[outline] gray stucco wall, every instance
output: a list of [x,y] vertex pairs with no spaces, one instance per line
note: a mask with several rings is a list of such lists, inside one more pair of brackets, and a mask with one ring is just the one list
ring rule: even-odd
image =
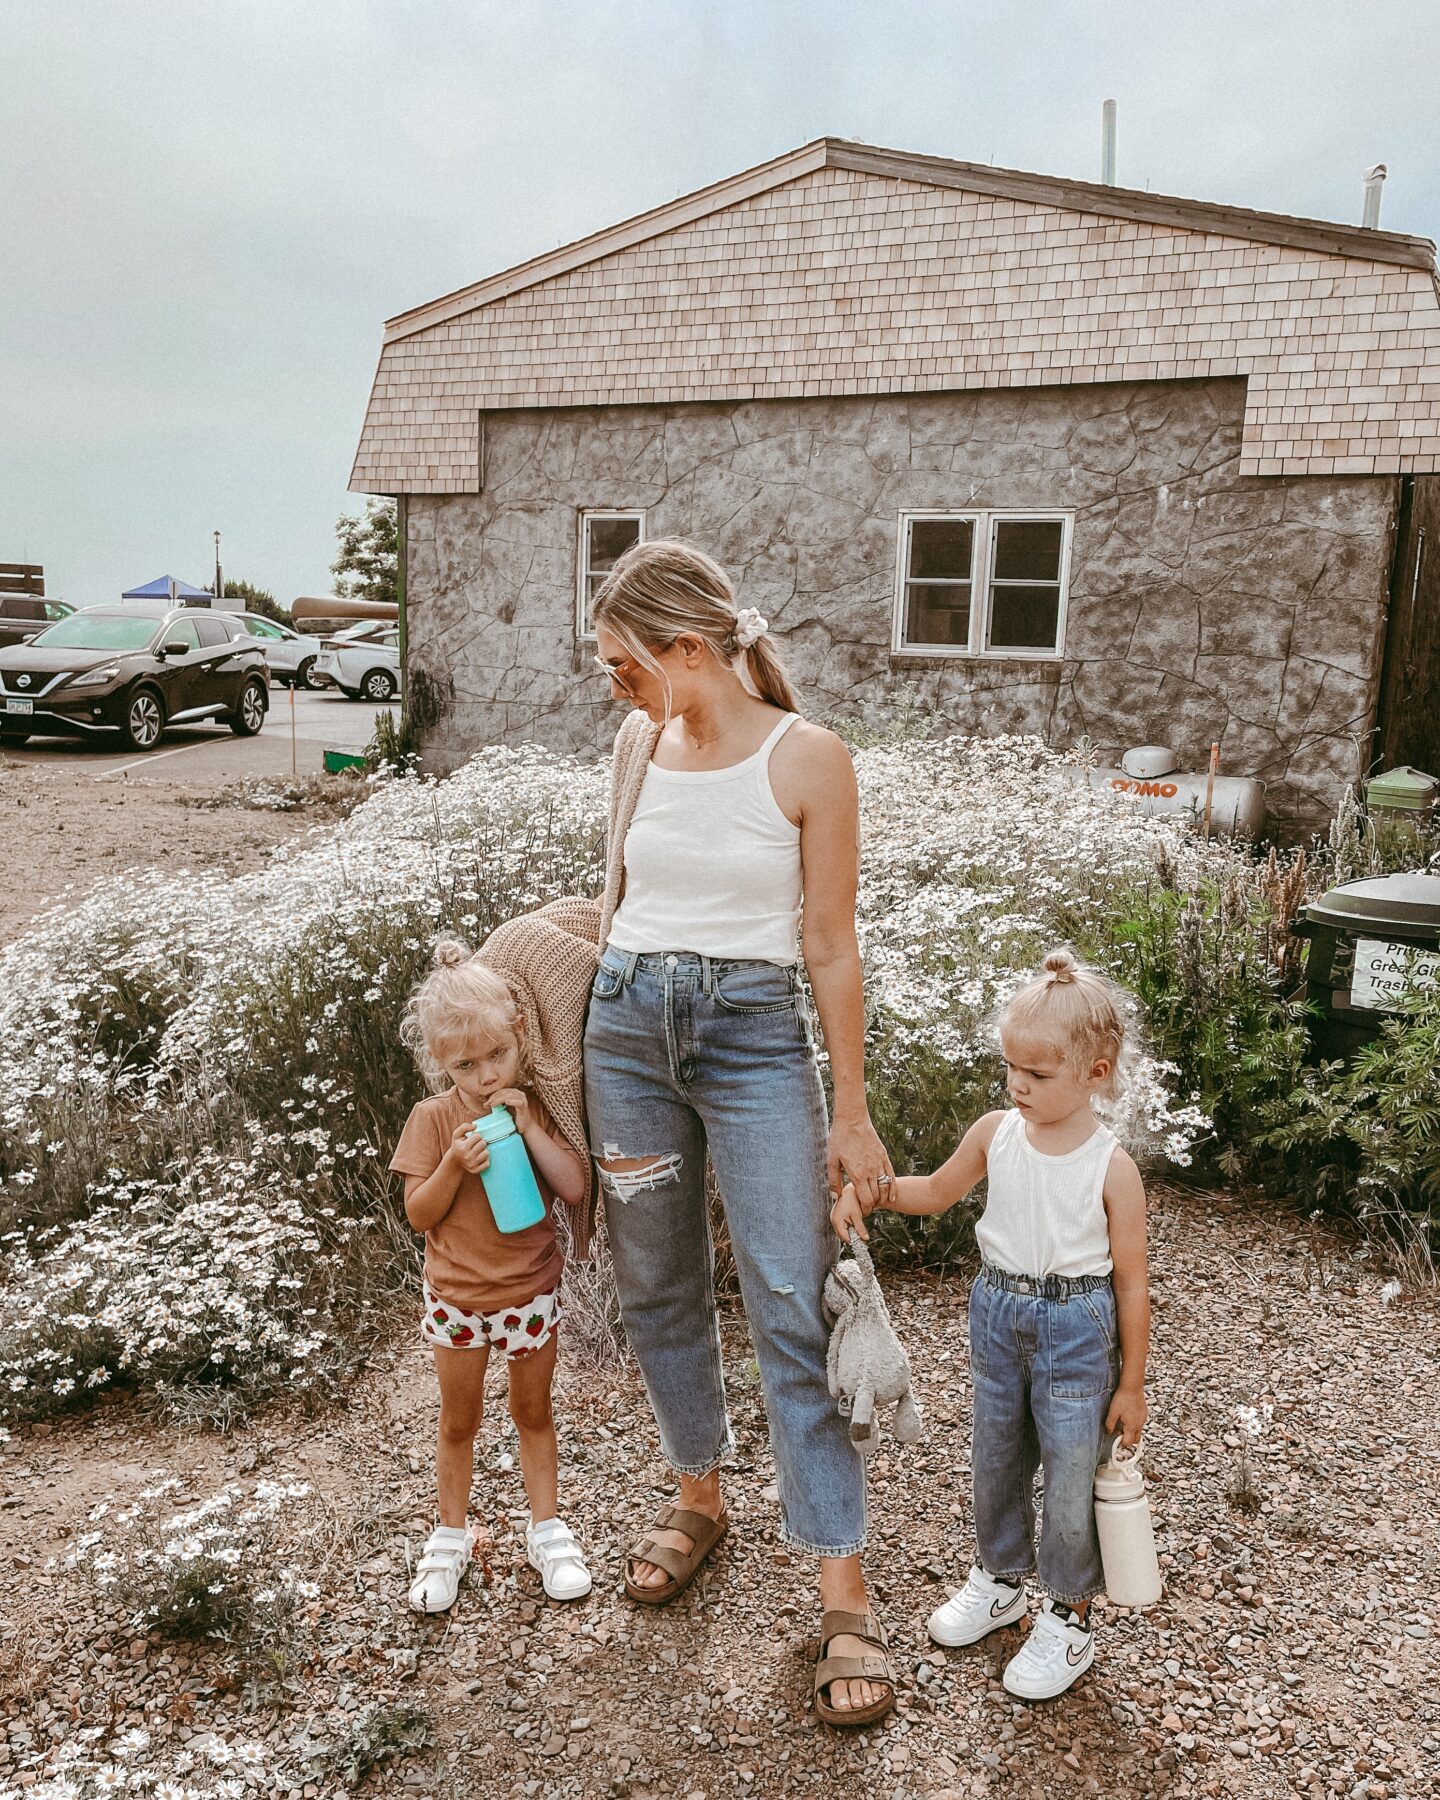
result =
[[[1321,820],[1360,768],[1376,702],[1395,487],[1388,478],[1238,479],[1244,382],[1219,380],[912,396],[505,412],[487,415],[481,493],[410,497],[407,542],[407,652],[431,766],[449,768],[487,741],[536,741],[568,750],[606,747],[619,717],[574,630],[578,510],[645,508],[648,536],[689,536],[727,564],[743,599],[770,618],[813,716],[855,711],[907,682],[953,730],[1039,733],[1061,748],[1087,734],[1108,761],[1134,743],[1167,742],[1195,769],[1218,739],[1224,773],[1262,776],[1276,827]],[[1076,514],[1064,659],[1048,662],[891,656],[897,517],[903,509],[1060,508]]]

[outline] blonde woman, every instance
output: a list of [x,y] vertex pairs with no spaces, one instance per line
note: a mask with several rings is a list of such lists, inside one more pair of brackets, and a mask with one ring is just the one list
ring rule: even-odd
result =
[[[684,1590],[728,1527],[718,1471],[730,1448],[704,1181],[707,1150],[716,1172],[767,1403],[785,1541],[819,1556],[823,1621],[814,1697],[819,1716],[835,1725],[871,1723],[894,1707],[895,1673],[884,1630],[869,1607],[860,1561],[866,1527],[863,1467],[827,1389],[821,1287],[836,1246],[827,1234],[828,1205],[847,1180],[873,1206],[894,1179],[869,1117],[864,1087],[862,981],[854,918],[859,858],[858,793],[848,750],[834,734],[804,720],[764,618],[737,604],[725,571],[693,545],[664,539],[632,548],[596,597],[597,663],[634,711],[617,733],[606,892],[584,1050],[586,1097],[622,1311],[680,1495],[626,1557],[625,1589],[636,1602],[661,1605]],[[833,1075],[834,1119],[828,1124],[799,963],[802,949]]]

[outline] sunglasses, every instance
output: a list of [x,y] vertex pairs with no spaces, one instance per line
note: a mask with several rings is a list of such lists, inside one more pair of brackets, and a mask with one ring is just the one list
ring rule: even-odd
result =
[[596,667],[611,681],[622,687],[628,692],[630,688],[625,671],[632,669],[632,660],[627,658],[617,663],[609,662],[597,654],[593,658]]

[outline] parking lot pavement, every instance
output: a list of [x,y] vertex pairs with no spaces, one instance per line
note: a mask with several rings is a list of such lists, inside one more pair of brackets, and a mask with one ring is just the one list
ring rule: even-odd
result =
[[102,783],[117,777],[133,780],[155,779],[216,788],[247,777],[290,774],[292,767],[292,724],[294,767],[298,774],[321,773],[326,748],[361,752],[372,737],[377,712],[398,714],[398,702],[383,703],[352,701],[333,691],[296,691],[271,687],[269,711],[262,731],[251,739],[236,737],[227,727],[208,724],[176,727],[167,731],[155,750],[141,755],[109,738],[98,741],[37,737],[22,745],[6,745],[5,757],[24,764],[58,766],[87,773]]

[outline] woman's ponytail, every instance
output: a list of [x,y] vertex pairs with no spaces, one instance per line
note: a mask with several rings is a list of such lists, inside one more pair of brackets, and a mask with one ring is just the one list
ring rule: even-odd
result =
[[803,709],[772,638],[767,632],[749,645],[743,654],[750,681],[761,698],[785,711],[800,714]]

